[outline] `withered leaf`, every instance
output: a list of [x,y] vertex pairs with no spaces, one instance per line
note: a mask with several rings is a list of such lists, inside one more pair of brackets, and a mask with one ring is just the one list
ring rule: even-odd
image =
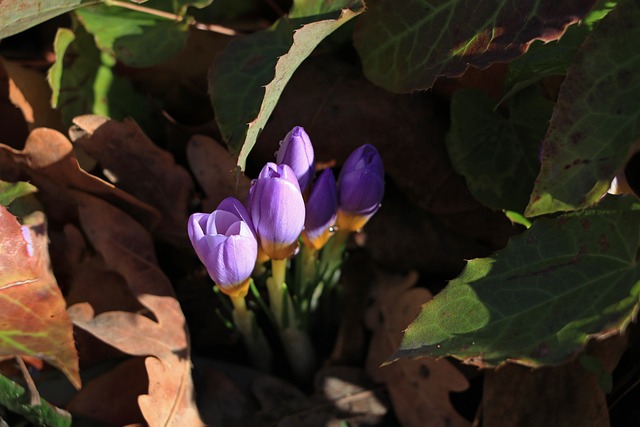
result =
[[236,170],[236,161],[230,152],[211,138],[203,135],[194,135],[189,141],[187,148],[187,157],[192,171],[206,195],[206,199],[202,203],[202,209],[206,212],[212,212],[223,199],[233,195],[243,203],[246,198],[250,184],[249,179],[239,171]]
[[419,427],[425,425],[425,420],[429,420],[429,426],[469,426],[469,422],[456,412],[449,399],[449,392],[454,391],[463,391],[468,388],[468,380],[446,359],[435,359],[426,357],[418,359],[404,359],[385,366],[381,366],[396,350],[400,343],[403,329],[413,320],[420,310],[420,306],[433,296],[425,289],[413,287],[418,280],[415,272],[405,277],[381,276],[375,305],[368,310],[366,321],[373,333],[366,365],[367,371],[375,381],[386,383],[396,413],[400,422],[403,427]]
[[95,121],[93,126],[89,125],[93,116],[83,116],[75,119],[74,123],[82,128],[88,133],[74,142],[83,149],[106,170],[116,186],[157,209],[162,215],[157,233],[179,240],[185,236],[188,202],[193,186],[191,178],[185,169],[175,163],[173,156],[153,143],[133,120],[127,119],[123,121],[108,120],[101,124]]
[[42,214],[33,218],[37,221],[30,227],[21,227],[17,219],[10,214],[4,206],[0,206],[0,356],[34,356],[44,360],[61,370],[75,387],[79,389],[81,382],[79,374],[78,356],[74,344],[72,324],[65,310],[65,302],[50,268],[45,221]]
[[74,154],[72,145],[66,137],[59,132],[49,128],[37,128],[30,133],[23,150],[16,150],[0,143],[0,179],[12,182],[21,180],[30,182],[40,188],[42,198],[50,198],[47,212],[48,216],[56,215],[59,210],[63,221],[70,219],[65,217],[69,213],[64,211],[65,206],[58,200],[61,196],[53,187],[57,186],[82,191],[99,197],[128,212],[141,223],[151,229],[159,222],[159,211],[103,180],[81,169]]
[[[137,356],[147,356],[145,363],[149,377],[149,393],[139,397],[138,402],[145,418],[150,426],[202,426],[194,401],[189,342],[185,319],[172,290],[171,284],[153,258],[149,259],[130,249],[130,243],[135,240],[138,247],[147,248],[141,253],[153,253],[153,243],[150,235],[144,228],[121,211],[97,198],[81,193],[76,193],[81,226],[90,243],[103,258],[106,266],[121,275],[126,281],[131,291],[155,319],[136,313],[120,311],[110,311],[95,316],[92,307],[87,303],[76,304],[68,309],[75,324],[112,346],[126,353]],[[117,233],[112,232],[117,227]]]

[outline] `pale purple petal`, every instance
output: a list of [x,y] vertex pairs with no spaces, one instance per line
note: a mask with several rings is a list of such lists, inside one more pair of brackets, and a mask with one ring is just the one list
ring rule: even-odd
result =
[[312,144],[309,137],[302,127],[296,126],[288,133],[280,144],[280,148],[276,155],[276,160],[278,164],[286,164],[291,167],[298,180],[302,192],[310,185],[314,172],[314,152]]

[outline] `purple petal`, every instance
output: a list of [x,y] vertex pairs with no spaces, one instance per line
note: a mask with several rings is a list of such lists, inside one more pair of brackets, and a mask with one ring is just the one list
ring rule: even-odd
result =
[[238,218],[245,222],[249,227],[255,236],[255,231],[252,223],[251,218],[247,210],[243,204],[237,199],[232,197],[228,197],[223,200],[218,206],[216,210],[224,211],[229,212],[233,214]]
[[[289,255],[284,253],[295,246],[304,224],[305,214],[304,203],[297,180],[288,166],[282,165],[267,164],[263,170],[268,169],[265,173],[261,172],[261,177],[253,184],[250,211],[252,220],[263,250],[272,258],[281,259]],[[293,181],[284,177],[293,178]]]
[[330,169],[326,169],[318,178],[313,187],[306,206],[305,232],[310,240],[313,241],[325,233],[326,230],[335,224],[336,214],[338,203],[336,183],[333,173]]
[[378,209],[384,193],[384,170],[381,158],[374,146],[366,144],[356,149],[347,159],[339,176],[338,183],[339,203],[341,210],[354,214],[369,215]]
[[241,236],[235,235],[227,238],[213,249],[210,255],[207,259],[207,270],[216,284],[222,288],[232,287],[245,281],[251,274],[253,270],[257,256],[257,243],[253,237]]
[[280,148],[276,154],[276,160],[278,164],[286,164],[291,167],[298,180],[301,190],[304,191],[309,185],[312,179],[314,171],[314,152],[312,144],[309,137],[302,127],[296,126],[285,136],[284,140],[280,142]]

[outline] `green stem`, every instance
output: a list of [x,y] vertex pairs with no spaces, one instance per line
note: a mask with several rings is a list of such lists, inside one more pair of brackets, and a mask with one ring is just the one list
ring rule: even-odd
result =
[[230,297],[234,307],[233,314],[234,324],[242,336],[252,362],[255,367],[264,371],[270,371],[272,363],[272,357],[271,350],[262,331],[257,324],[254,313],[247,309],[246,303],[244,297]]
[[279,285],[285,282],[287,259],[281,260],[271,259],[272,267],[272,276],[276,284]]
[[10,410],[22,416],[35,425],[43,427],[67,427],[71,426],[71,415],[67,412],[54,406],[42,399],[40,405],[36,406],[31,405],[29,393],[21,386],[0,374],[0,404]]

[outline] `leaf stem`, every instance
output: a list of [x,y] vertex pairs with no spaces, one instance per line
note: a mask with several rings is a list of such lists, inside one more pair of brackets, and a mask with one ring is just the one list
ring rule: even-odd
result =
[[[181,22],[185,20],[185,16],[148,7],[126,1],[116,0],[105,1],[105,5],[119,7],[164,18],[170,20]],[[212,24],[206,24],[193,21],[188,24],[200,30],[208,31],[230,36],[234,36],[238,34],[236,30],[223,26]]]

